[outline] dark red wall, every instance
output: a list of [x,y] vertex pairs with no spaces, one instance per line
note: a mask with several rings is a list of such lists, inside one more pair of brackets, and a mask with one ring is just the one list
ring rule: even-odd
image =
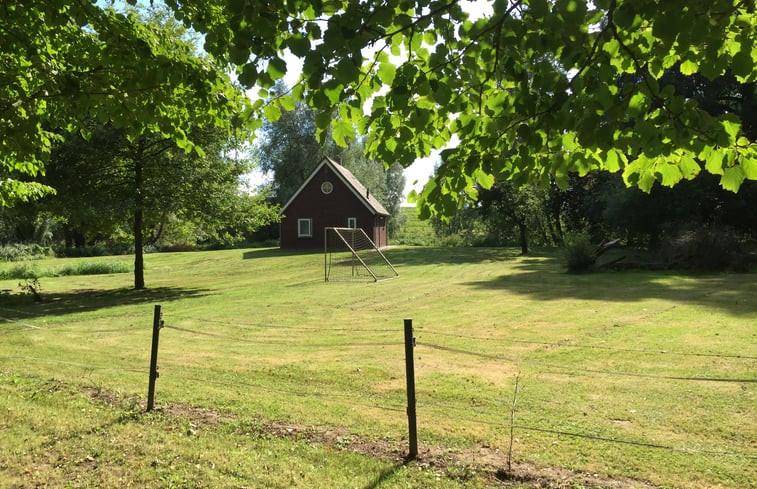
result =
[[[386,218],[382,216],[375,216],[357,197],[350,188],[325,164],[286,209],[280,225],[280,245],[282,249],[324,249],[324,227],[347,227],[347,217],[357,217],[357,223],[379,248],[386,246]],[[297,238],[297,220],[303,218],[312,218],[313,236],[309,238]],[[333,191],[328,195],[321,193],[321,184],[328,179],[333,185]]]

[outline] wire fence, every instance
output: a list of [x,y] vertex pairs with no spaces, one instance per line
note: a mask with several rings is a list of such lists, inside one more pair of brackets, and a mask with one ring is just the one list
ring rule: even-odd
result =
[[[512,430],[540,433],[629,446],[714,457],[737,457],[749,460],[757,460],[757,454],[724,450],[707,450],[575,430],[559,429],[549,426],[502,420],[510,414],[510,401],[504,394],[500,400],[481,395],[475,399],[475,405],[445,402],[428,395],[421,395],[418,409],[431,423],[435,419]],[[200,324],[221,325],[255,333],[265,333],[271,330],[335,333],[350,332],[352,341],[313,341],[299,339],[295,336],[284,339],[267,337],[255,338],[169,324],[160,325],[178,334],[197,336],[230,342],[259,345],[290,346],[315,351],[326,349],[376,347],[400,347],[407,344],[401,341],[371,341],[371,335],[400,335],[400,328],[355,329],[347,327],[296,326],[212,320],[184,315],[172,315],[172,319]],[[214,370],[212,375],[196,375],[185,363],[168,361],[160,363],[169,370],[163,370],[163,382],[179,381],[256,390],[283,396],[312,399],[327,403],[352,406],[407,415],[409,408],[399,397],[364,392],[337,392],[333,386],[326,385],[320,388],[310,384],[308,389],[282,387],[259,382],[223,379],[222,371]],[[741,385],[757,383],[757,378],[732,378],[706,375],[698,376],[667,375],[637,371],[602,370],[545,362],[478,350],[417,340],[413,346],[417,352],[439,352],[507,363],[518,368],[529,366],[547,370],[549,374],[592,375],[639,378],[675,382],[711,382]],[[724,360],[756,360],[757,356],[735,353],[692,352],[625,348],[567,342],[550,342],[456,334],[421,328],[416,333],[433,337],[471,340],[483,344],[530,344],[549,347],[553,349],[568,348],[594,349],[654,355],[668,355],[717,358]],[[88,371],[97,370],[149,374],[149,370],[128,365],[82,363],[23,355],[7,355],[0,359],[64,365]],[[0,329],[2,335],[53,329],[28,322],[0,316],[0,321],[12,324],[14,328]],[[131,327],[88,330],[84,333],[103,332],[144,332],[143,327]]]

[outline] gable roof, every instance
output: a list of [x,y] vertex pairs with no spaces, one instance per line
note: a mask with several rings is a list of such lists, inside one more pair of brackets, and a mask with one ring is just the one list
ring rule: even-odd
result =
[[322,169],[324,165],[329,167],[337,176],[352,192],[360,201],[364,205],[375,215],[390,215],[384,207],[349,170],[335,161],[328,157],[324,157],[321,162],[289,200],[281,209],[279,214],[283,214],[287,207],[292,203],[315,176]]

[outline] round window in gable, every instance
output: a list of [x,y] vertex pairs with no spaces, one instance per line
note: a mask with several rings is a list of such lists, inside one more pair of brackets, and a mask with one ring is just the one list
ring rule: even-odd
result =
[[325,194],[330,194],[333,190],[333,184],[329,181],[324,181],[321,186],[321,191]]

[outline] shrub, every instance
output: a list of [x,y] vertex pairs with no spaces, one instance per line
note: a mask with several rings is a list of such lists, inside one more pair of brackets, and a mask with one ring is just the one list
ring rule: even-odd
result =
[[27,262],[23,262],[6,269],[0,269],[0,279],[4,280],[9,279],[36,279],[42,275],[35,265]]
[[593,267],[596,261],[595,247],[591,244],[590,239],[587,233],[582,232],[568,235],[565,240],[565,244],[563,250],[563,257],[568,273],[582,273],[590,271]]
[[119,261],[101,261],[99,262],[82,262],[69,265],[60,268],[55,271],[55,275],[61,276],[80,275],[115,274],[116,273],[127,273],[132,271],[131,265],[125,262]]
[[134,252],[133,244],[125,243],[113,242],[115,243],[95,243],[94,245],[71,248],[66,248],[62,247],[55,250],[56,257],[93,257],[130,254]]
[[102,262],[83,262],[71,264],[55,269],[39,269],[38,267],[27,262],[21,263],[6,269],[0,269],[0,280],[11,279],[20,279],[24,280],[58,276],[89,275],[103,274],[126,273],[131,272],[132,268],[130,264],[122,261],[112,261]]
[[720,271],[724,270],[741,271],[748,271],[750,264],[750,255],[741,236],[733,228],[717,227],[702,227],[679,230],[663,243],[660,250],[663,257],[669,265],[678,268],[706,271]]
[[7,261],[9,262],[44,258],[51,255],[52,251],[50,247],[44,246],[34,243],[29,244],[19,243],[12,243],[14,244],[0,245],[0,261]]

